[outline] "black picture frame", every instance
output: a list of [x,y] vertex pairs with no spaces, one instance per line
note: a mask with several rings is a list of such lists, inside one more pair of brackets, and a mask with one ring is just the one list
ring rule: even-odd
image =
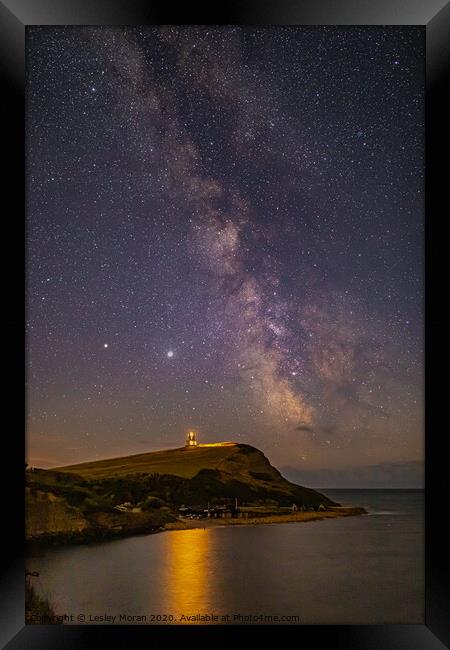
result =
[[[4,219],[10,229],[8,249],[11,235],[19,251],[9,262],[4,276],[11,293],[7,300],[10,328],[8,342],[15,339],[17,346],[7,345],[14,352],[13,369],[19,368],[16,382],[6,381],[12,396],[21,396],[24,377],[19,360],[23,358],[23,283],[25,263],[24,243],[24,144],[25,26],[30,25],[144,25],[148,24],[339,25],[422,25],[426,32],[426,306],[425,356],[426,408],[425,439],[426,473],[426,596],[424,625],[334,626],[302,626],[297,640],[305,647],[318,646],[364,650],[419,650],[444,648],[450,644],[450,609],[446,576],[450,546],[445,519],[448,510],[446,480],[448,457],[445,453],[447,433],[438,423],[446,405],[445,382],[433,381],[433,360],[438,361],[445,350],[445,319],[438,317],[443,295],[438,284],[443,271],[437,250],[440,217],[445,221],[446,192],[445,135],[449,108],[445,92],[449,85],[450,37],[450,6],[443,0],[263,0],[234,0],[208,7],[189,4],[179,7],[162,1],[128,0],[0,0],[0,60],[4,107],[2,152],[6,163],[3,190],[4,207],[9,202],[16,216]],[[218,632],[225,643],[233,640],[236,627],[70,626],[24,626],[24,467],[25,447],[23,401],[20,397],[16,415],[4,433],[9,443],[8,453],[4,452],[4,475],[6,479],[3,505],[3,570],[0,599],[1,605],[0,642],[10,650],[54,648],[76,649],[106,644],[126,644],[130,647],[147,647],[158,642],[192,642],[195,634],[210,642]],[[258,630],[253,626],[239,626],[239,642],[254,642]],[[263,626],[264,635],[275,628]],[[19,288],[7,280],[16,278]],[[284,628],[276,626],[276,634],[280,635]]]

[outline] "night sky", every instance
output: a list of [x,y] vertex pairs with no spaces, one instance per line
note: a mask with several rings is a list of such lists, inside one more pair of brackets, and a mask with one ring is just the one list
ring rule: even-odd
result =
[[423,459],[423,241],[424,37],[422,28],[379,27],[200,27],[129,28],[39,27],[27,29],[27,434],[29,462],[44,467],[183,445],[187,428],[198,430],[200,442],[231,440],[256,445],[279,467],[335,469]]

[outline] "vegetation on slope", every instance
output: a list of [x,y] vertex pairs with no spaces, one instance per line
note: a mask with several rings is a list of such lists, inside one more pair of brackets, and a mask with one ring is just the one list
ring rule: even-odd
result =
[[34,539],[96,539],[113,534],[121,535],[154,531],[175,520],[180,506],[232,505],[236,500],[242,505],[300,506],[336,505],[325,496],[313,490],[290,483],[272,466],[262,452],[248,445],[227,443],[220,445],[206,445],[191,449],[177,449],[88,463],[51,470],[34,469],[27,471],[27,537]]
[[225,464],[247,447],[253,450],[250,446],[231,443],[223,443],[219,445],[199,445],[194,448],[183,447],[97,461],[88,462],[75,465],[60,467],[55,469],[67,473],[75,473],[79,476],[92,480],[106,478],[113,476],[123,476],[142,473],[151,474],[167,474],[187,478],[193,478],[201,469],[216,469]]
[[139,498],[141,492],[153,494],[171,503],[197,504],[213,498],[237,499],[247,502],[271,499],[286,505],[302,505],[333,504],[327,497],[307,488],[296,485],[286,480],[270,463],[261,451],[249,445],[232,443],[224,443],[215,445],[201,445],[192,449],[186,447],[105,460],[58,468],[63,473],[75,473],[91,483],[95,483],[108,493],[114,495],[128,493],[128,500]]

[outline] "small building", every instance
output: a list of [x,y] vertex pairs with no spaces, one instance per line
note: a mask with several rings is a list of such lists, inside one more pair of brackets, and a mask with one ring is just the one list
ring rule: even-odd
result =
[[114,506],[114,510],[115,509],[122,512],[126,512],[131,511],[133,507],[131,503],[129,502],[124,502],[124,503],[117,505]]
[[197,438],[196,436],[196,432],[194,431],[189,431],[187,435],[186,442],[186,446],[189,447],[194,447],[198,446]]

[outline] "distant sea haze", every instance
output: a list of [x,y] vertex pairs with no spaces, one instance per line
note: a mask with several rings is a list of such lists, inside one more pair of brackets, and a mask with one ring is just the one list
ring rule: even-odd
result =
[[368,466],[338,470],[324,469],[302,469],[287,467],[281,469],[282,475],[289,480],[298,484],[314,488],[344,488],[403,489],[424,489],[424,461],[408,461],[397,463],[384,463]]

